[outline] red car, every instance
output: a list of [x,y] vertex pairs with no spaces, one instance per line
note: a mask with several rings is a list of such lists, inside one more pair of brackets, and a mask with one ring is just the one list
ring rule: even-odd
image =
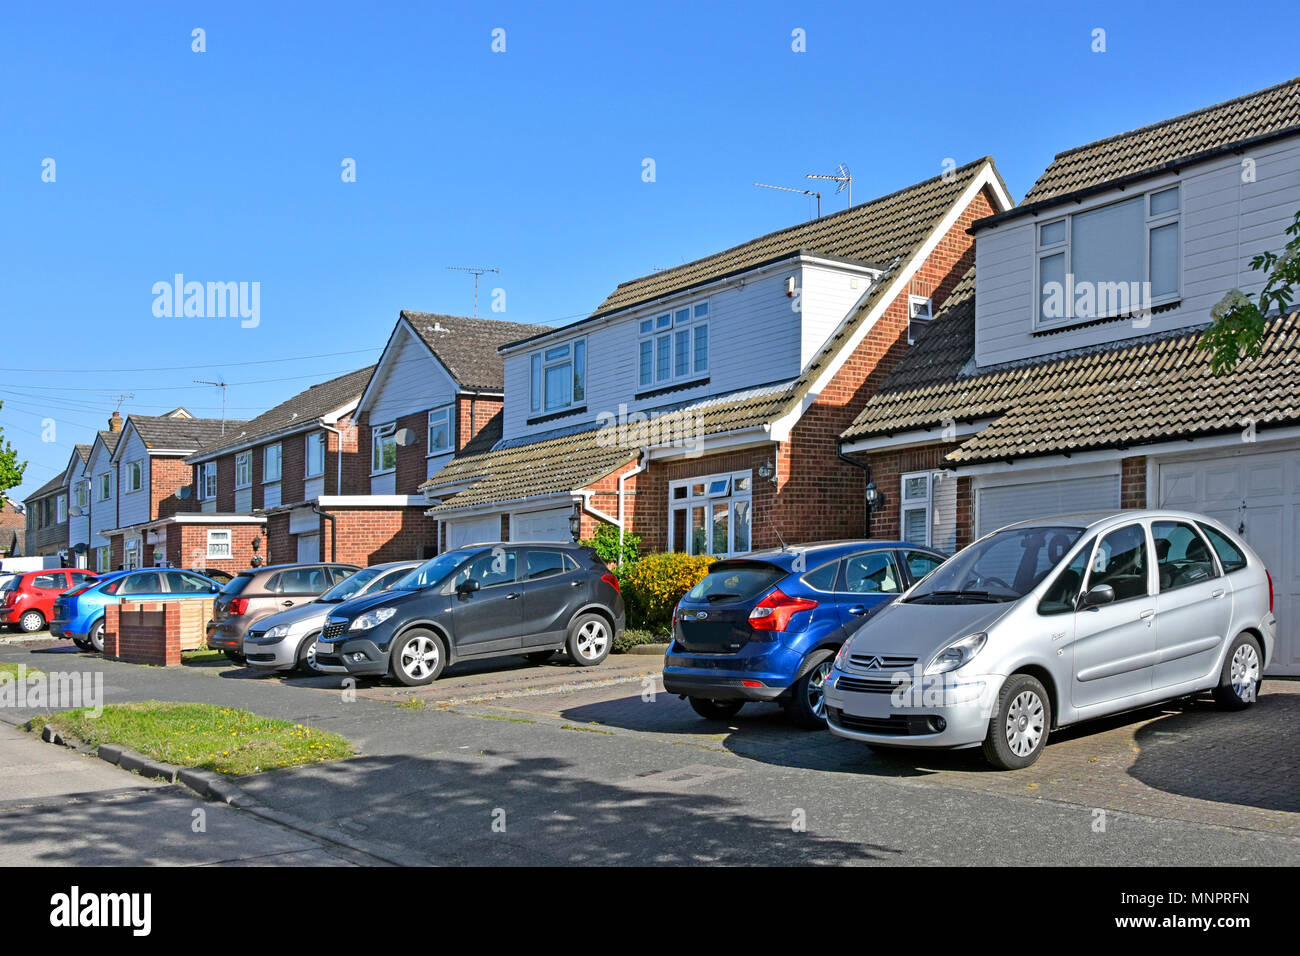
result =
[[0,624],[29,633],[44,629],[53,615],[54,599],[67,590],[93,582],[98,578],[97,573],[73,568],[24,572],[10,575],[0,574]]

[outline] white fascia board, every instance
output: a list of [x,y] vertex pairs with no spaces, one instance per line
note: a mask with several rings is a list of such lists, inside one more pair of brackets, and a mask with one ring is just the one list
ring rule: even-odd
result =
[[986,162],[928,237],[913,257],[907,269],[895,276],[878,303],[812,383],[800,402],[789,413],[772,423],[772,436],[779,441],[786,441],[797,422],[856,350],[858,346],[893,302],[908,290],[911,280],[981,190],[987,186],[993,191],[1000,204],[1009,209],[1013,205],[1001,185],[991,165]]
[[[395,349],[399,331],[409,335],[416,345],[425,350],[430,360],[440,367],[456,388],[457,394],[461,394],[460,382],[456,378],[437,357],[433,350],[415,330],[407,318],[401,316],[389,338],[366,387],[355,406],[359,412],[369,410],[374,401],[376,382],[380,381],[382,373],[386,371]],[[486,392],[474,394],[493,394]]]
[[[321,418],[314,419],[302,418],[277,430],[257,435],[239,443],[221,447],[210,452],[198,451],[185,460],[187,464],[198,464],[230,454],[241,453],[266,444],[272,444],[297,435],[317,430],[320,426]],[[356,407],[358,402],[354,401],[323,417],[324,421],[331,424]]]
[[942,426],[920,429],[914,429],[890,435],[878,435],[853,440],[842,444],[841,451],[846,454],[857,453],[868,454],[888,450],[894,450],[934,444],[941,441],[956,444],[955,440],[976,435],[995,420],[991,418],[954,426],[952,431],[946,435]]
[[320,496],[315,499],[315,503],[321,507],[411,507],[424,506],[426,501],[423,495],[345,495],[343,496]]
[[668,460],[684,460],[749,447],[756,447],[772,444],[774,440],[768,430],[767,424],[756,427],[708,435],[701,438],[701,446],[698,450],[676,446],[651,446],[648,450],[648,458],[653,461]]
[[182,457],[191,455],[195,453],[195,449],[191,448],[185,449],[158,449],[146,448],[147,457]]

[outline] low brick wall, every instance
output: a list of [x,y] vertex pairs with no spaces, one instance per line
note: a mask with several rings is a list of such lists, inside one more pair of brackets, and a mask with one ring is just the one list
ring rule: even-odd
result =
[[191,600],[166,602],[124,602],[106,607],[104,638],[104,656],[109,659],[160,666],[180,666],[182,651],[203,646],[205,625],[211,614],[212,600]]

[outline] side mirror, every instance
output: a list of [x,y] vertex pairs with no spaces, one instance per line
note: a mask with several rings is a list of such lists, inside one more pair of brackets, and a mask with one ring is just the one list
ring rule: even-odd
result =
[[221,592],[221,586],[214,584],[209,587],[210,593],[216,594]]
[[1114,602],[1116,597],[1113,587],[1104,583],[1094,587],[1082,596],[1082,606],[1086,608],[1103,606]]
[[480,582],[475,579],[468,579],[456,586],[456,592],[463,596],[480,590]]

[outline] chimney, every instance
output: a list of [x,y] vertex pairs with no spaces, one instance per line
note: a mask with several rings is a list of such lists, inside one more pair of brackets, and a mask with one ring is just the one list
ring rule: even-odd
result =
[[116,433],[121,432],[123,425],[123,420],[120,415],[120,412],[115,410],[108,421],[109,428],[110,432]]

